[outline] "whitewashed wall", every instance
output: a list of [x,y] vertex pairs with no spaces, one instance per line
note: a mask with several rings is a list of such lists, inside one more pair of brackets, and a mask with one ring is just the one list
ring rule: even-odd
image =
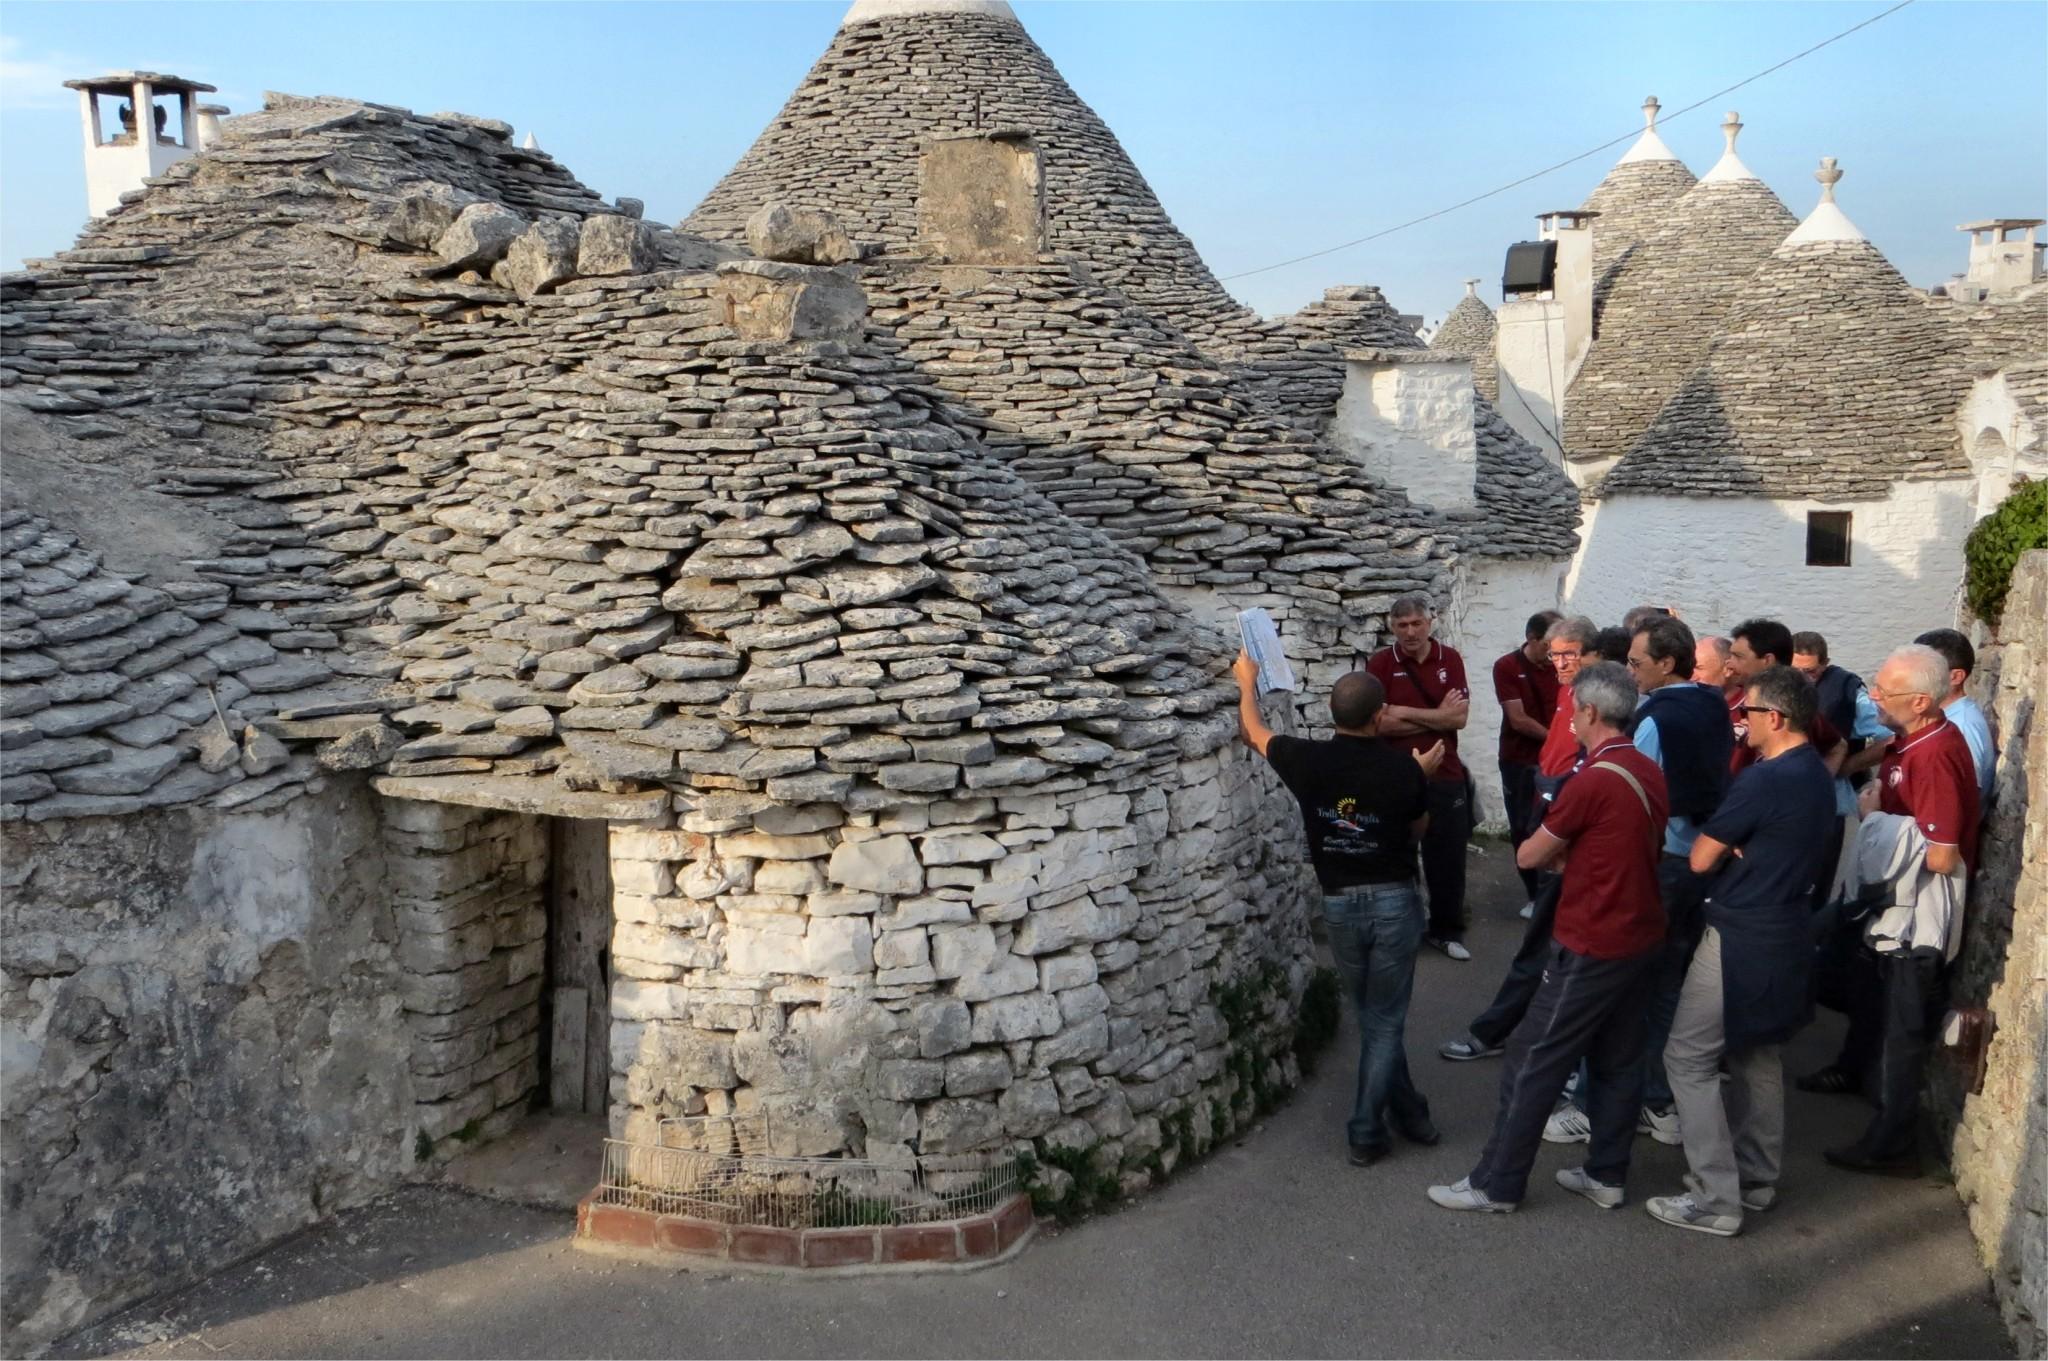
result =
[[[1954,623],[1965,537],[1973,522],[1974,486],[1968,479],[1900,483],[1884,501],[1837,502],[1620,495],[1592,506],[1580,551],[1566,583],[1567,608],[1604,624],[1617,623],[1628,608],[1643,603],[1674,603],[1696,631],[1721,632],[1750,616],[1776,617],[1795,630],[1814,629],[1828,637],[1833,659],[1868,678],[1887,651],[1921,631]],[[1809,510],[1852,511],[1852,566],[1811,568],[1805,564],[1806,517]]]
[[1498,745],[1502,716],[1491,685],[1492,660],[1522,643],[1527,617],[1541,609],[1558,608],[1566,565],[1553,560],[1515,560],[1468,557],[1462,561],[1455,594],[1442,635],[1464,656],[1473,702],[1467,728],[1460,735],[1459,752],[1475,779],[1478,791],[1478,817],[1482,825],[1498,830],[1506,825],[1498,768]]

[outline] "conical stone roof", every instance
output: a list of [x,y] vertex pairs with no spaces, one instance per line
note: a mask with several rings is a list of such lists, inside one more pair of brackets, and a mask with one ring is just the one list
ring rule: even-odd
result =
[[895,253],[912,253],[916,237],[920,148],[933,135],[1012,127],[1030,131],[1043,153],[1049,252],[1079,259],[1104,283],[1203,344],[1218,330],[1257,321],[1216,280],[1190,241],[1179,231],[1113,133],[1072,89],[1014,16],[977,7],[862,4],[850,12],[827,49],[755,143],[687,218],[685,229],[715,240],[738,241],[748,215],[770,200],[830,210],[858,240],[879,242]]
[[[1178,333],[1221,367],[1237,388],[1312,437],[1326,423],[1344,386],[1346,348],[1421,346],[1376,288],[1342,287],[1288,318],[1262,320],[1229,295],[1172,221],[1114,136],[1006,10],[917,3],[857,5],[776,119],[683,224],[711,240],[739,241],[747,218],[766,201],[779,200],[832,211],[857,238],[881,243],[886,257],[916,255],[919,152],[930,137],[986,127],[1028,130],[1043,154],[1048,226],[1046,254],[1070,260],[1150,322]],[[1475,552],[1514,540],[1518,550],[1568,554],[1574,542],[1575,512],[1552,524],[1545,530],[1522,525],[1495,537],[1491,516],[1455,525],[1453,538]],[[1570,485],[1534,451],[1486,430],[1488,407],[1474,431],[1521,475],[1555,478],[1559,494]]]
[[1969,470],[1951,420],[1959,393],[1959,337],[1832,202],[1832,161],[1821,172],[1828,193],[1814,213],[1735,292],[1706,356],[1601,485],[1601,494],[1737,495],[1839,499],[1882,497],[1899,479],[1959,476]]
[[1472,359],[1475,388],[1489,403],[1497,401],[1496,337],[1498,328],[1495,314],[1476,293],[1478,280],[1466,280],[1466,293],[1448,314],[1429,342],[1429,349],[1442,353],[1462,356]]
[[1594,303],[1597,328],[1600,311],[1618,273],[1638,245],[1654,232],[1676,200],[1696,183],[1693,174],[1664,143],[1655,126],[1659,106],[1653,95],[1644,103],[1645,131],[1586,198],[1581,209],[1601,215],[1593,223],[1595,287]]
[[1684,192],[1614,278],[1603,307],[1597,337],[1573,380],[1565,406],[1564,441],[1567,457],[1575,462],[1609,460],[1623,456],[1705,356],[1709,344],[1749,277],[1798,224],[1784,204],[1734,156],[1732,134],[1728,153],[1709,175]]

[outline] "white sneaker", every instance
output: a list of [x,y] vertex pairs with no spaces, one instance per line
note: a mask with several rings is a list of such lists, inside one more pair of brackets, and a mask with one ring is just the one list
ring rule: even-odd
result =
[[1427,1193],[1432,1202],[1448,1210],[1493,1213],[1512,1213],[1517,1209],[1517,1202],[1494,1202],[1486,1193],[1472,1186],[1467,1176],[1452,1184],[1430,1186]]
[[1624,1188],[1600,1182],[1589,1175],[1583,1167],[1558,1169],[1554,1177],[1561,1187],[1585,1198],[1601,1209],[1614,1209],[1625,1202]]
[[1445,942],[1443,949],[1446,956],[1454,961],[1463,962],[1469,962],[1473,957],[1470,951],[1461,941],[1452,940]]
[[1713,1214],[1696,1202],[1690,1194],[1650,1198],[1646,1203],[1646,1211],[1655,1218],[1673,1226],[1725,1237],[1734,1236],[1741,1230],[1741,1217]]
[[1640,1109],[1637,1134],[1648,1134],[1657,1142],[1671,1146],[1682,1145],[1682,1139],[1676,1107],[1667,1112],[1660,1113],[1646,1106]]
[[1546,1122],[1542,1137],[1544,1141],[1555,1143],[1590,1142],[1590,1120],[1584,1112],[1574,1105],[1566,1104],[1556,1109]]
[[1533,901],[1524,904],[1518,911],[1518,918],[1525,920],[1532,920],[1535,911]]
[[[1766,1212],[1774,1207],[1778,1199],[1778,1193],[1773,1185],[1743,1184],[1740,1190],[1740,1201],[1745,1212]],[[1697,1176],[1689,1171],[1683,1175],[1683,1181],[1689,1192],[1696,1197],[1704,1198],[1704,1189]]]

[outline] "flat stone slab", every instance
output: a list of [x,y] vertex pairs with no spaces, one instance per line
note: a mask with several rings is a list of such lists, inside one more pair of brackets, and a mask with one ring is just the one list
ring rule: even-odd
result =
[[669,795],[664,791],[637,793],[609,793],[593,791],[570,791],[549,780],[514,776],[469,775],[419,776],[384,776],[373,779],[373,789],[387,797],[499,809],[561,817],[632,821],[654,819],[667,811]]

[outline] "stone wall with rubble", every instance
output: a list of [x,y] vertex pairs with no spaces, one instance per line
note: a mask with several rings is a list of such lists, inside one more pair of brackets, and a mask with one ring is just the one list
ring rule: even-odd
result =
[[185,1281],[389,1185],[415,1164],[415,1110],[399,956],[403,935],[386,881],[390,865],[373,795],[356,779],[333,782],[270,813],[184,808],[0,826],[5,867],[0,996],[7,1236],[5,1325],[11,1355],[129,1300]]
[[168,807],[113,817],[26,819],[4,825],[0,1079],[8,1240],[4,1323],[10,1347],[35,1345],[131,1299],[195,1279],[237,1255],[382,1191],[415,1168],[508,1129],[525,1111],[536,1081],[548,848],[541,820],[511,813],[378,799],[356,775],[296,785],[268,811]]
[[2039,708],[2048,691],[2048,550],[2024,555],[2013,579],[1996,645],[1981,652],[1976,696],[1992,722],[2000,756],[1995,805],[1986,819],[1965,944],[1956,966],[1951,1005],[1988,1007],[1996,1021],[1981,1088],[1972,1096],[1953,1067],[1937,1064],[1932,1084],[1937,1118],[1950,1135],[1950,1162],[1983,1258],[2022,1357],[2048,1356],[2048,724]]

